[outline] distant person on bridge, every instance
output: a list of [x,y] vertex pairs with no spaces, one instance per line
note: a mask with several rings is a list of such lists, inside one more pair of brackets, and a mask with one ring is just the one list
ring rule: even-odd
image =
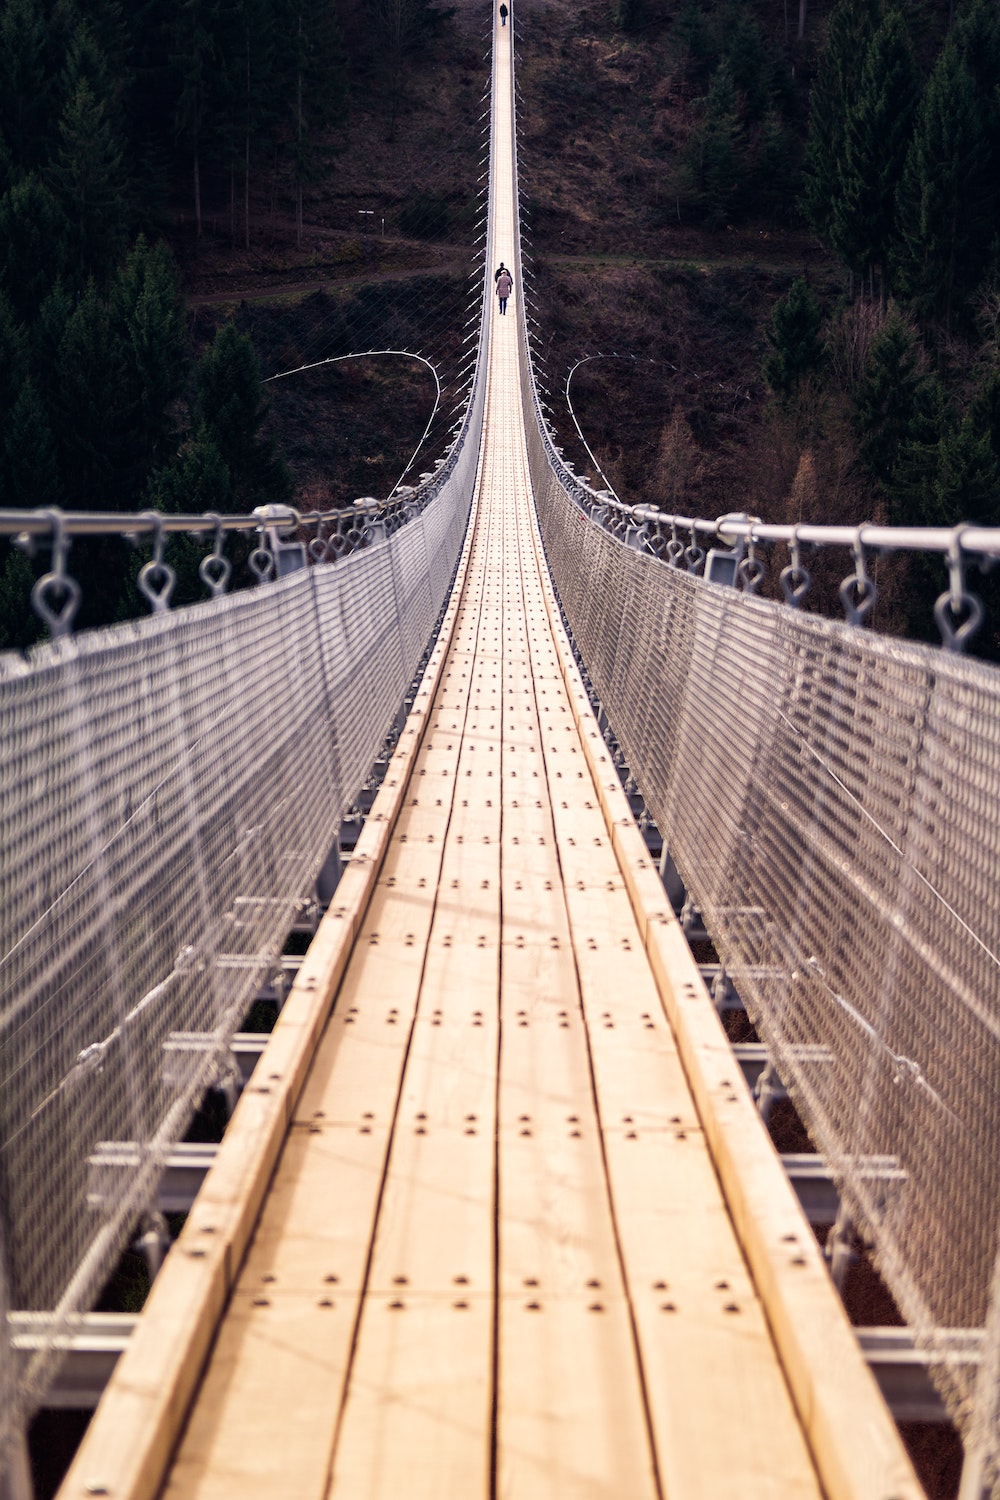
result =
[[495,283],[500,279],[501,274],[505,272],[510,276],[510,273],[505,266],[502,260],[501,260],[494,274],[494,279]]
[[496,280],[496,290],[499,301],[499,310],[501,315],[505,315],[507,302],[512,290],[512,279],[508,270],[502,266]]
[[506,25],[508,13],[507,4],[501,3],[499,9],[502,27]]

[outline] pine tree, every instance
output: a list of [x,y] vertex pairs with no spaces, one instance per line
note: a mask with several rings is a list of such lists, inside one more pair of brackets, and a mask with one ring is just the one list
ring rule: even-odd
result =
[[988,215],[997,192],[990,176],[995,167],[988,125],[977,106],[975,82],[953,33],[948,38],[921,100],[897,195],[897,215],[900,233],[892,259],[893,281],[921,315],[940,314],[948,325],[961,300],[972,292],[985,271],[996,226]]
[[862,276],[876,266],[883,274],[895,234],[895,197],[911,138],[917,99],[917,87],[911,43],[906,23],[899,11],[890,11],[873,36],[865,52],[858,93],[848,111],[840,167],[839,190],[835,199],[829,232],[834,248],[851,270]]
[[62,81],[62,96],[64,105],[73,99],[81,82],[87,83],[94,98],[102,102],[110,129],[118,140],[123,140],[125,129],[123,95],[128,83],[128,74],[123,55],[123,39],[119,37],[119,53],[114,66],[99,42],[94,28],[89,19],[81,19],[73,31],[67,51]]
[[37,317],[30,330],[31,344],[31,365],[38,389],[52,417],[55,410],[54,401],[58,386],[59,349],[75,304],[74,298],[64,282],[58,279],[39,306]]
[[0,289],[0,422],[4,421],[16,401],[20,390],[27,376],[29,355],[27,332],[18,320],[9,297]]
[[28,324],[33,321],[41,304],[53,286],[67,271],[69,251],[69,226],[59,205],[49,190],[35,174],[30,173],[14,184],[0,199],[0,277],[20,317]]
[[885,488],[892,484],[902,445],[919,435],[922,415],[930,404],[923,349],[913,325],[893,309],[881,330],[872,341],[867,366],[854,394],[854,419],[860,455],[875,480]]
[[107,308],[92,280],[67,320],[58,351],[54,400],[54,422],[62,479],[69,504],[77,509],[123,509],[134,497],[138,417],[127,380],[125,349]]
[[91,275],[105,279],[125,246],[127,233],[126,181],[121,148],[109,123],[103,102],[96,98],[86,78],[81,78],[67,104],[59,124],[60,146],[52,173],[53,184],[70,227],[71,254],[81,280]]
[[228,469],[217,445],[202,427],[184,444],[171,462],[151,475],[147,491],[147,504],[153,508],[173,513],[194,514],[210,511],[225,513],[231,509],[231,487]]
[[724,52],[735,90],[743,102],[744,117],[749,123],[759,120],[768,107],[769,62],[764,37],[759,25],[747,9],[734,7],[727,18]]
[[929,376],[922,385],[907,429],[899,445],[890,481],[885,487],[891,525],[916,526],[934,524],[938,512],[937,490],[942,437],[954,419],[942,382],[935,376]]
[[138,408],[138,425],[143,462],[148,467],[161,459],[173,435],[172,403],[184,387],[188,368],[188,347],[177,274],[167,247],[162,242],[151,247],[141,235],[117,276],[111,290],[111,312],[114,326],[122,347],[125,385],[131,390],[131,405]]
[[819,369],[824,361],[825,353],[820,336],[822,314],[818,301],[805,279],[800,277],[792,284],[787,295],[776,303],[767,337],[772,349],[764,358],[762,367],[765,380],[773,392],[780,397],[790,397],[798,391],[805,377]]
[[197,399],[195,413],[197,431],[215,445],[230,475],[232,504],[239,510],[252,508],[254,504],[286,501],[291,492],[291,479],[284,461],[276,455],[273,440],[260,435],[266,412],[256,355],[249,339],[229,323],[220,328],[213,343],[200,360],[196,370]]
[[63,497],[57,469],[52,431],[46,413],[30,376],[24,382],[12,408],[4,421],[2,462],[3,490],[6,504],[18,508],[43,508],[61,504]]
[[679,55],[684,81],[690,85],[699,86],[705,82],[718,64],[719,55],[704,13],[698,0],[686,0],[672,28],[672,41]]
[[823,243],[831,246],[832,227],[840,192],[840,176],[847,119],[860,90],[863,59],[879,19],[879,0],[841,0],[830,16],[827,40],[811,92],[809,130],[803,169],[802,209],[808,221]]
[[969,408],[970,417],[976,432],[987,437],[994,457],[1000,465],[1000,370],[993,369],[989,372],[981,382],[974,393]]
[[771,111],[765,117],[756,134],[753,168],[753,198],[775,218],[787,219],[787,212],[791,207],[801,184],[801,152],[797,136],[789,129],[776,111]]
[[52,20],[38,0],[7,0],[0,14],[0,125],[14,164],[22,170],[33,170],[45,160],[50,144],[55,85],[50,62]]
[[703,115],[702,121],[690,139],[684,154],[683,167],[706,224],[711,228],[719,228],[726,222],[737,199],[743,175],[742,166],[743,133],[738,111],[736,93],[728,63],[723,60],[714,73],[708,93],[701,102]]
[[937,470],[933,494],[935,510],[926,516],[927,523],[950,526],[969,520],[984,525],[996,525],[1000,515],[1000,468],[988,435],[978,430],[974,415],[969,411],[961,420],[944,433],[939,442]]
[[21,551],[0,543],[3,548],[0,570],[0,650],[25,650],[39,640],[43,633],[43,626],[31,610],[30,597],[35,575],[28,559]]

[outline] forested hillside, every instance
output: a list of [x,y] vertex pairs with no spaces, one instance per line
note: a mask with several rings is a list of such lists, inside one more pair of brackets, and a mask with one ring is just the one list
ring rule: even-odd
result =
[[[620,0],[577,19],[550,7],[531,18],[523,44],[523,166],[538,265],[538,307],[550,400],[566,446],[585,472],[590,465],[563,416],[565,378],[580,356],[594,356],[573,375],[571,397],[589,444],[621,494],[696,516],[743,510],[779,521],[1000,522],[1000,114],[1000,11],[986,0],[955,7],[844,0],[831,11],[758,4]],[[879,626],[935,636],[928,600],[943,587],[943,570],[883,564]]]
[[[1000,30],[991,1],[811,0],[524,0],[517,8],[521,169],[543,377],[561,442],[586,471],[564,403],[568,372],[575,411],[602,468],[624,496],[700,515],[741,509],[777,520],[1000,521]],[[416,370],[338,364],[309,384],[260,380],[309,360],[385,346],[429,351],[456,397],[479,178],[488,5],[404,0],[155,0],[4,0],[0,16],[0,469],[5,505],[243,509],[265,498],[328,506],[391,487],[421,429],[428,398]],[[883,568],[880,627],[928,630],[924,596],[942,580]],[[0,631],[12,645],[35,638],[23,597],[42,560],[6,552],[0,576]],[[106,583],[124,560],[76,547],[76,563],[102,581],[86,590],[83,623],[134,608],[134,591]]]

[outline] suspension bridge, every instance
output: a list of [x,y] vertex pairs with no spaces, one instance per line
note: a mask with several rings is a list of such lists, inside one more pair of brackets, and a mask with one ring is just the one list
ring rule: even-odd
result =
[[[714,528],[711,556],[656,514],[642,515],[577,480],[552,444],[535,391],[521,289],[511,24],[494,30],[488,229],[476,375],[448,458],[359,551],[226,595],[217,517],[209,602],[170,614],[153,560],[150,619],[74,637],[65,624],[64,518],[41,517],[61,558],[42,597],[57,639],[28,657],[0,657],[4,753],[0,1311],[5,1312],[0,1417],[7,1495],[27,1500],[24,1426],[70,1370],[96,1296],[138,1223],[152,1243],[186,1157],[177,1144],[204,1089],[221,1080],[240,1099],[59,1492],[70,1497],[596,1497],[916,1500],[922,1489],[718,1014],[743,1003],[761,1036],[762,1097],[787,1086],[815,1137],[839,1206],[832,1246],[843,1259],[858,1225],[909,1325],[910,1348],[966,1441],[962,1500],[981,1500],[996,1484],[1000,1327],[998,1283],[998,762],[996,669],[959,655],[864,632],[865,548],[917,544],[898,535],[853,532],[849,623],[830,622],[756,595],[755,548],[767,532],[737,519]],[[921,539],[946,557],[952,584],[940,607],[954,647],[970,615],[963,561],[1000,550],[997,535],[965,530]],[[380,782],[351,856],[340,860],[337,837],[389,729]],[[679,888],[719,954],[710,995],[670,899]],[[283,1003],[266,1048],[240,1047],[241,1018],[267,984]],[[317,881],[325,909],[305,958],[286,967],[281,949]],[[626,762],[667,845],[661,870],[634,819],[620,764]],[[500,259],[515,268],[515,298],[500,317],[491,278]]]

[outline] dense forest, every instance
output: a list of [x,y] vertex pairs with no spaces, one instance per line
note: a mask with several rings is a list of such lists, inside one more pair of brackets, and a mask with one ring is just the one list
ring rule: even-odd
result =
[[[777,520],[1000,521],[1000,19],[992,0],[839,1],[695,0],[526,1],[518,11],[521,161],[539,356],[561,442],[574,448],[562,388],[576,362],[573,405],[603,469],[624,496],[699,515],[741,509]],[[421,393],[412,373],[335,370],[312,394],[261,385],[261,376],[311,358],[375,347],[421,348],[446,365],[461,351],[469,251],[475,235],[488,13],[472,0],[441,7],[422,0],[157,0],[5,0],[0,11],[0,479],[5,506],[243,510],[268,498],[332,505],[393,482],[393,400],[419,435]],[[82,624],[134,609],[120,547],[74,548],[76,568],[90,578]],[[23,647],[37,636],[24,596],[43,560],[6,548],[0,561],[0,640]],[[940,586],[913,569],[885,591],[880,625],[927,631],[912,598]]]

